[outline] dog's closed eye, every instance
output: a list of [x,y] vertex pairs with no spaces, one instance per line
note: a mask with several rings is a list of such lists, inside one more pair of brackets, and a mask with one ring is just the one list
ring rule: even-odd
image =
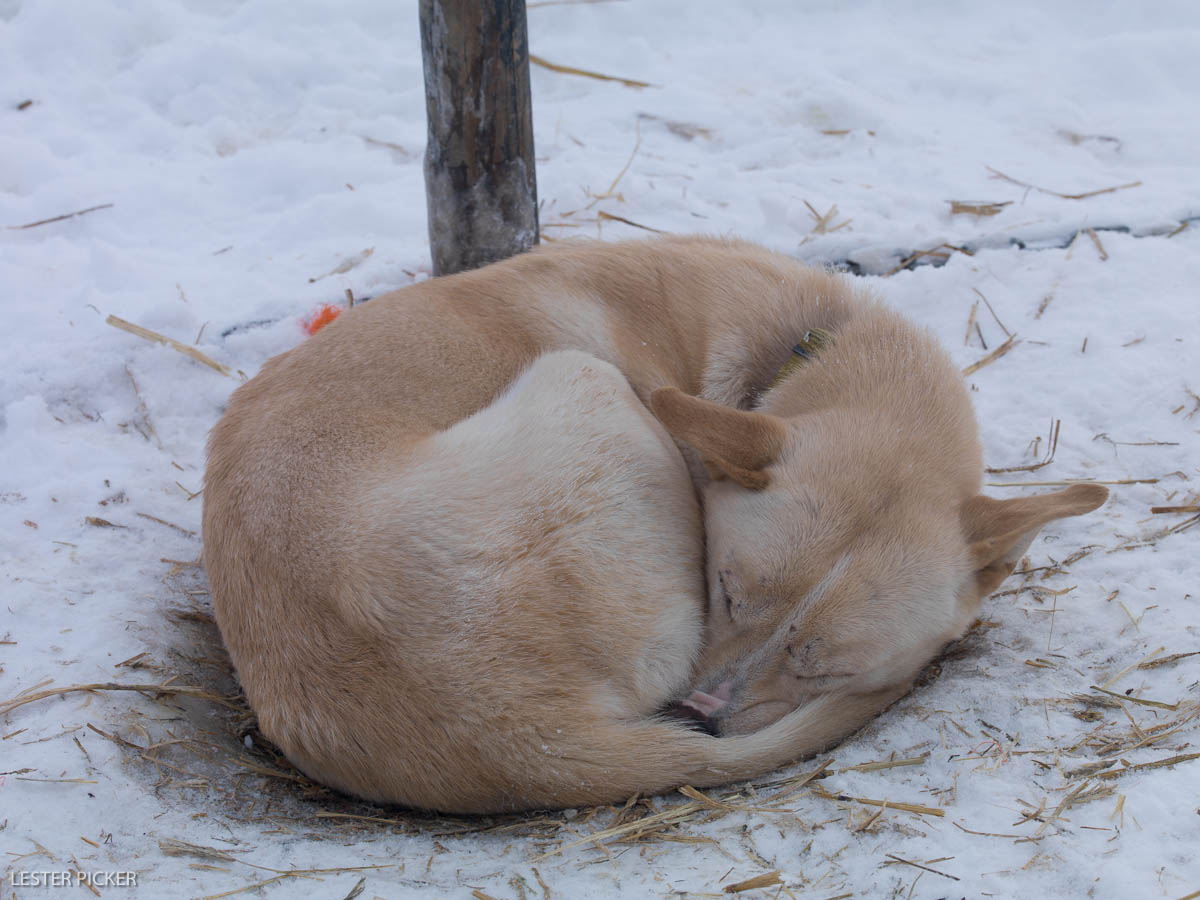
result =
[[[797,673],[798,677],[806,673],[816,674],[814,670],[816,665],[821,642],[820,638],[808,640],[794,640],[788,644],[786,650],[792,669]],[[793,625],[790,630],[796,630]]]
[[719,574],[719,583],[721,588],[727,615],[731,622],[734,620],[735,609],[740,609],[741,605],[739,601],[736,604],[726,582],[726,572],[722,570]]
[[821,638],[793,640],[786,648],[789,664],[796,678],[819,684],[826,681],[855,677],[858,673],[847,671],[843,661],[830,658],[825,641]]

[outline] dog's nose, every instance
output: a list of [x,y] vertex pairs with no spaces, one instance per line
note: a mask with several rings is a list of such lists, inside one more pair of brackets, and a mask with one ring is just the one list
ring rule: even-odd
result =
[[693,691],[689,697],[680,702],[682,706],[692,709],[705,718],[711,717],[727,704],[730,693],[730,688],[727,681],[716,688],[711,694],[700,691]]
[[685,701],[681,701],[663,710],[660,714],[666,718],[678,720],[692,730],[701,731],[712,736],[719,736],[719,728],[716,720],[707,717],[691,706],[687,705]]

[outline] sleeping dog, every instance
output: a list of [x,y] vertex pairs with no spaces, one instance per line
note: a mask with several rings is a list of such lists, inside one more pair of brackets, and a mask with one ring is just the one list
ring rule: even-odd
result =
[[[960,636],[1047,521],[1096,509],[1107,492],[1094,484],[1005,502],[980,496],[983,457],[962,376],[932,337],[836,276],[746,243],[702,238],[669,238],[621,244],[559,244],[463,274],[429,280],[355,307],[237,390],[211,435],[204,501],[205,558],[218,623],[262,732],[313,779],[367,799],[452,812],[485,812],[606,803],[682,785],[708,786],[758,775],[836,742],[896,699],[944,644]],[[705,732],[657,714],[680,703],[706,724]]]

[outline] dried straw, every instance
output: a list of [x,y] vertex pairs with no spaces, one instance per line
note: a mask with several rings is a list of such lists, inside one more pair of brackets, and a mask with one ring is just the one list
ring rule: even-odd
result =
[[114,315],[109,315],[106,319],[106,323],[149,341],[164,344],[196,361],[201,363],[228,377],[234,377],[234,372],[230,367],[218,362],[195,348],[153,331],[120,318]]
[[902,858],[893,854],[887,853],[886,857],[894,862],[914,867],[922,870],[928,872],[957,881],[962,880],[957,876],[952,875],[937,870],[916,862]]
[[903,260],[889,271],[885,273],[883,277],[889,277],[904,269],[908,268],[923,257],[931,257],[935,259],[946,260],[952,255],[948,251],[959,252],[972,257],[974,252],[965,247],[952,245],[948,243],[943,243],[929,249],[917,251]]
[[670,233],[663,230],[641,224],[624,217],[606,212],[598,209],[597,214],[599,219],[603,220],[616,221],[633,227],[652,232],[662,234]]
[[111,203],[106,203],[81,210],[45,219],[22,225],[12,226],[8,226],[9,230],[24,230],[69,219],[87,214],[96,211],[111,208],[115,205]]
[[861,763],[836,770],[838,775],[847,772],[865,772],[878,771],[898,767],[922,765],[928,760],[930,754],[926,753],[917,757]]
[[1120,700],[1136,703],[1142,705],[1174,711],[1179,708],[1179,703],[1169,704],[1163,702],[1143,699],[1110,691],[1095,685],[1091,685],[1090,689]]
[[990,474],[1002,474],[1023,471],[1036,471],[1050,464],[1054,461],[1061,425],[1061,420],[1056,420],[1050,423],[1049,434],[1050,438],[1048,442],[1046,458],[1032,464],[999,468],[989,467],[984,471]]
[[838,214],[838,206],[834,203],[826,213],[820,214],[805,198],[804,204],[815,220],[814,226],[809,234],[825,234],[835,232],[850,225],[853,220],[847,219],[835,224]]
[[963,369],[961,374],[965,377],[970,376],[982,368],[992,363],[1009,352],[1018,342],[1014,333],[1008,337],[1005,341],[989,354],[972,364]]
[[780,871],[776,870],[735,883],[724,886],[722,890],[726,893],[736,893],[774,886],[783,882]]
[[146,694],[182,695],[196,697],[218,703],[231,709],[242,710],[244,706],[229,700],[201,687],[177,684],[125,684],[106,682],[74,685],[20,694],[0,704],[0,716],[3,716],[22,706],[52,697],[74,692],[111,691],[130,691]]
[[1149,669],[1173,663],[1185,658],[1200,655],[1200,651],[1194,651],[1190,652],[1176,653],[1163,657],[1144,661],[1137,664],[1137,668],[1142,669]]
[[1101,261],[1107,261],[1109,257],[1095,229],[1093,228],[1088,228],[1087,233],[1095,245],[1100,255]]
[[611,76],[585,69],[554,63],[534,54],[530,53],[529,58],[531,63],[559,73],[585,77],[600,80],[620,83],[628,87],[642,89],[640,88],[656,87],[656,85],[623,77]]
[[1144,484],[1155,484],[1159,482],[1159,478],[1109,480],[1085,479],[1081,478],[1050,481],[1000,482],[989,482],[987,486],[996,487],[1056,486],[1067,486],[1078,484],[1121,485]]
[[1013,178],[988,166],[988,170],[994,178],[1008,182],[1027,189],[1069,200],[1080,200],[1095,196],[1132,188],[1139,186],[1143,183],[1139,181],[1075,194],[1069,194],[1039,187]]
[[990,217],[998,214],[1014,202],[1008,201],[988,203],[971,203],[956,201],[948,201],[951,205],[951,214],[967,214],[984,217]]
[[880,807],[886,804],[890,808],[922,815],[930,815],[944,818],[945,812],[941,809],[915,804],[870,799],[850,796],[845,794],[835,794],[825,791],[822,787],[818,786],[813,789],[813,794],[824,799],[845,802],[854,802],[866,805]]
[[1097,777],[1107,779],[1118,778],[1128,773],[1166,767],[1171,767],[1180,763],[1200,759],[1200,752],[1188,754],[1178,755],[1146,763],[1128,765],[1121,769],[1107,772],[1100,773]]

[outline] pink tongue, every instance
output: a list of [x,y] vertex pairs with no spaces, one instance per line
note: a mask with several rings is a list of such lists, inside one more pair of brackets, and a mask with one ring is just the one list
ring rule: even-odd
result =
[[692,709],[706,717],[710,717],[726,705],[731,693],[731,686],[729,682],[724,682],[717,687],[712,694],[699,691],[693,691],[688,698],[682,701],[681,705]]

